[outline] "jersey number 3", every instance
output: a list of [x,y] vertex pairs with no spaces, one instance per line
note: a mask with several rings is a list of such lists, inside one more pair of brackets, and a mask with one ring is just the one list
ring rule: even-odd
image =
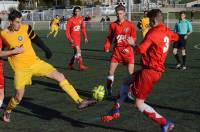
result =
[[165,36],[164,39],[165,46],[163,48],[163,53],[166,53],[168,51],[169,47],[169,37]]

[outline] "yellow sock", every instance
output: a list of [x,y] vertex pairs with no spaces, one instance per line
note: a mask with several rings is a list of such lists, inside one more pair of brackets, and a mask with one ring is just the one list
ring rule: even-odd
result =
[[16,108],[16,107],[19,103],[16,101],[14,97],[12,97],[9,102],[9,103],[6,108],[5,111],[9,113],[15,108]]
[[82,97],[81,99],[80,97],[72,85],[66,80],[65,80],[61,82],[60,81],[59,85],[73,100],[77,103],[79,103],[83,101]]

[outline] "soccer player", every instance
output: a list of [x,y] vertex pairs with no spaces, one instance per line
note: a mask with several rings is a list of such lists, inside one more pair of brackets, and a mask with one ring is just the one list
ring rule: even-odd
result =
[[89,69],[83,63],[83,58],[82,58],[80,46],[81,42],[81,38],[80,31],[82,32],[85,40],[85,43],[88,43],[88,40],[85,27],[84,19],[81,15],[81,9],[78,5],[77,7],[74,7],[73,14],[74,15],[70,18],[69,19],[66,25],[66,36],[69,41],[70,42],[72,47],[74,51],[74,54],[71,59],[67,67],[67,69],[71,70],[73,69],[73,65],[76,60],[79,64],[79,69],[82,71]]
[[112,109],[109,113],[101,118],[104,121],[110,121],[112,120],[120,117],[120,106],[124,100],[126,98],[129,87],[131,87],[132,92],[136,99],[135,100],[135,105],[137,109],[150,119],[151,119],[155,122],[161,126],[161,131],[164,132],[168,132],[168,131],[173,129],[174,125],[171,121],[169,121],[164,117],[157,112],[149,105],[145,103],[145,101],[150,93],[151,93],[153,87],[160,79],[165,69],[164,67],[164,63],[166,59],[171,42],[179,40],[179,36],[166,27],[163,23],[163,17],[162,12],[158,9],[154,9],[148,12],[148,16],[150,20],[150,24],[152,28],[148,32],[143,40],[140,44],[136,46],[134,42],[130,38],[128,42],[132,45],[136,47],[136,52],[141,55],[141,69],[137,71],[132,75],[128,77],[128,78],[121,86],[121,91],[119,99],[117,100]]
[[149,22],[149,18],[147,16],[148,11],[144,11],[144,15],[140,20],[137,25],[137,27],[141,30],[143,38],[144,38],[146,34],[149,30],[150,29]]
[[[175,32],[179,34],[179,41],[175,43],[174,42],[173,49],[173,53],[175,58],[177,62],[176,68],[178,69],[185,70],[187,69],[186,64],[186,43],[188,38],[192,32],[192,26],[190,22],[191,21],[186,20],[186,13],[183,11],[181,11],[180,14],[180,19],[178,23],[176,23],[174,30]],[[181,51],[182,57],[182,65],[180,60],[179,58],[178,51]]]
[[105,52],[109,52],[110,46],[113,40],[114,40],[115,45],[114,46],[109,69],[107,80],[107,92],[109,97],[112,93],[112,88],[111,90],[114,80],[114,74],[116,69],[120,62],[126,65],[127,65],[128,73],[130,76],[134,71],[134,52],[132,47],[128,44],[127,40],[130,36],[135,42],[136,40],[136,32],[135,27],[133,23],[128,21],[125,17],[126,13],[125,12],[125,8],[123,5],[119,5],[115,8],[117,19],[116,21],[111,23],[109,30],[109,32],[104,45],[104,50]]
[[8,19],[10,23],[9,27],[3,30],[1,33],[2,38],[4,42],[10,50],[14,48],[20,47],[23,49],[22,53],[10,55],[8,60],[11,66],[14,71],[15,96],[11,98],[6,108],[5,109],[3,116],[3,121],[8,122],[10,122],[10,115],[13,109],[17,108],[16,107],[21,101],[23,97],[25,90],[25,86],[27,85],[31,85],[32,80],[32,76],[40,76],[47,77],[51,79],[56,80],[59,84],[60,87],[72,98],[74,102],[78,104],[78,108],[80,109],[85,108],[95,103],[97,101],[89,100],[84,100],[79,96],[74,88],[68,81],[64,76],[63,74],[59,72],[51,65],[37,57],[35,52],[34,51],[32,46],[32,42],[38,46],[43,50],[44,50],[45,54],[48,59],[52,56],[52,54],[48,47],[46,47],[42,40],[35,33],[30,26],[22,23],[22,14],[15,10],[8,15]]
[[60,23],[60,19],[59,15],[55,15],[57,16],[51,20],[50,25],[50,31],[47,36],[47,39],[52,33],[55,39],[56,35],[57,36]]

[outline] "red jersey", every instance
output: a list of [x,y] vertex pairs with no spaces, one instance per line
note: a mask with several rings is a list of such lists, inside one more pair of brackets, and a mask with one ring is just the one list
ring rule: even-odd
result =
[[136,47],[136,51],[137,53],[142,55],[141,60],[141,64],[143,68],[152,69],[153,69],[160,72],[164,72],[165,69],[164,64],[164,63],[166,59],[170,44],[174,41],[177,41],[179,38],[177,34],[173,32],[163,24],[160,24],[156,26],[152,28],[151,28],[141,43],[141,44]]
[[110,49],[110,46],[114,38],[115,46],[116,47],[128,47],[130,46],[127,41],[128,37],[132,37],[134,40],[135,42],[136,40],[136,32],[134,24],[130,22],[127,20],[123,21],[125,22],[120,23],[117,21],[114,22],[110,24],[109,33],[106,39],[104,46],[104,50],[106,51]]
[[66,35],[67,39],[71,42],[73,40],[75,44],[78,44],[79,46],[81,38],[80,33],[81,30],[85,39],[87,38],[87,36],[85,26],[84,19],[81,15],[80,17],[73,16],[72,17],[68,19],[68,21],[66,25]]

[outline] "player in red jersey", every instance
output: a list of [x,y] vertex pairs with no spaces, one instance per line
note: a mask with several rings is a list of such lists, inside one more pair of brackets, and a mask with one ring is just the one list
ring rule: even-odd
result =
[[[2,106],[4,98],[4,87],[5,89],[4,80],[4,72],[3,68],[4,70],[3,66],[4,68],[4,63],[1,57],[0,60],[0,107]],[[7,56],[14,54],[17,54],[22,52],[22,48],[20,47],[16,47],[16,48],[12,50],[5,51],[1,50],[3,49],[3,45],[1,37],[0,38],[0,57]]]
[[125,19],[126,12],[125,14],[125,7],[122,5],[120,5],[115,8],[117,19],[116,21],[111,23],[109,30],[109,32],[104,45],[104,50],[105,52],[109,52],[110,46],[113,40],[114,40],[115,46],[114,44],[113,52],[111,57],[111,61],[108,74],[107,81],[107,89],[108,95],[111,95],[112,91],[111,88],[113,84],[114,80],[114,74],[117,67],[119,63],[123,63],[123,64],[127,65],[128,73],[129,75],[133,74],[134,70],[134,53],[133,49],[128,43],[127,39],[130,37],[134,40],[135,43],[136,39],[136,30],[134,24]]
[[82,32],[85,39],[85,43],[88,43],[88,41],[85,26],[84,19],[80,14],[81,8],[77,6],[78,7],[74,7],[73,14],[74,15],[70,18],[69,19],[66,25],[66,36],[68,40],[69,40],[72,45],[72,47],[74,50],[74,54],[69,63],[67,68],[70,70],[74,69],[73,68],[73,65],[76,60],[79,64],[79,67],[81,71],[88,69],[83,63],[83,60],[81,55],[81,51],[80,47],[81,39],[80,31]]
[[[164,67],[164,63],[166,59],[170,44],[174,41],[177,41],[179,38],[177,34],[173,32],[169,29],[163,24],[163,17],[162,12],[158,9],[152,9],[148,14],[149,19],[150,17],[150,24],[152,28],[149,31],[142,42],[138,45],[136,47],[136,52],[141,55],[141,69],[133,74],[134,75],[129,76],[129,78],[126,82],[125,81],[121,87],[121,91],[119,99],[117,100],[112,109],[108,114],[102,117],[103,122],[104,121],[109,121],[120,117],[120,113],[119,111],[121,103],[123,102],[127,95],[127,90],[128,92],[129,87],[131,87],[132,92],[136,99],[135,100],[135,105],[138,110],[161,126],[161,131],[163,132],[167,132],[173,129],[174,128],[174,124],[170,121],[169,121],[154,110],[152,107],[145,103],[145,101],[148,96],[151,92],[153,87],[158,80],[160,80],[161,76],[163,73],[165,69]],[[128,41],[131,45],[135,46],[135,42],[130,39]]]

